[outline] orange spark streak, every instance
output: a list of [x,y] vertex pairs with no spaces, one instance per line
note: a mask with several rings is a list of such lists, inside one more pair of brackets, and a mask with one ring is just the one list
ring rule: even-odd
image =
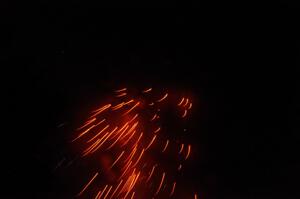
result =
[[124,151],[122,151],[122,152],[119,156],[114,162],[111,166],[110,169],[116,164],[123,155],[124,153]]
[[123,139],[124,138],[129,134],[135,130],[139,122],[135,122],[125,135],[121,138]]
[[111,104],[108,104],[95,111],[93,112],[97,112],[93,115],[89,117],[92,118],[98,115],[109,108],[110,106],[111,108]]
[[167,140],[165,145],[162,151],[163,152],[167,149],[169,142],[169,140]]
[[158,132],[162,129],[160,127],[158,128],[153,132],[156,133]]
[[179,153],[180,155],[182,153],[184,146],[184,144],[181,144],[181,147]]
[[136,131],[134,131],[127,139],[120,147],[122,147],[126,145],[133,137],[135,135]]
[[86,142],[91,142],[93,140],[97,137],[104,131],[109,127],[109,125],[105,125],[107,126],[105,127],[93,137],[89,140]]
[[167,92],[161,99],[157,100],[157,102],[160,102],[167,98],[168,94]]
[[192,146],[188,145],[188,150],[187,154],[185,158],[185,160],[189,157],[191,149],[191,147]]
[[182,118],[186,117],[187,113],[187,110],[185,110],[183,116],[182,114]]
[[112,194],[110,198],[111,199],[112,199],[115,194],[116,193],[118,189],[121,185],[123,181],[122,179],[121,179],[118,185],[115,190]]
[[95,113],[99,111],[101,111],[105,110],[111,106],[111,104],[107,104],[91,112]]
[[174,193],[176,186],[176,182],[174,182],[172,188],[171,192],[169,196],[171,197]]
[[152,102],[148,105],[153,106],[155,104]]
[[133,192],[131,198],[132,199],[134,198],[135,192]]
[[101,193],[101,189],[99,192],[98,190],[97,196],[96,194],[95,199],[98,199],[98,197]]
[[189,99],[187,97],[186,102],[183,106],[185,107],[189,102]]
[[154,135],[151,141],[145,149],[146,150],[151,146],[156,138],[156,135]]
[[178,106],[180,106],[183,102],[185,100],[184,96],[180,102],[179,102]]
[[140,140],[143,135],[143,132],[142,132],[136,142],[134,146],[136,146]]
[[151,91],[153,89],[151,88],[145,90],[141,92],[146,93],[147,93]]
[[124,102],[124,106],[125,105],[129,104],[135,101],[132,99],[126,102]]
[[148,182],[153,174],[154,171],[157,166],[158,165],[154,165],[152,168],[152,169],[146,181],[147,182]]
[[99,139],[96,141],[89,147],[83,152],[83,156],[85,156],[90,153],[93,149],[94,148],[98,145],[96,144],[99,144],[101,141],[101,139]]
[[129,113],[130,112],[140,104],[140,102],[137,102],[135,105],[126,112],[123,114],[123,116]]
[[127,123],[130,123],[135,120],[138,116],[138,114],[134,114],[136,115]]
[[192,107],[192,103],[191,102],[188,108],[189,109],[193,108]]
[[[128,125],[127,123],[125,128],[119,136],[115,141],[115,142],[110,145],[107,149],[109,149],[115,145],[126,131],[129,126]],[[119,131],[118,132],[119,134]]]
[[74,142],[75,141],[90,131],[90,130],[96,126],[97,125],[92,125],[92,126],[80,134],[74,139],[71,141]]
[[131,160],[137,149],[136,146],[129,155],[124,162],[129,162]]
[[98,198],[100,199],[102,195],[103,195],[105,191],[108,186],[107,184],[101,193]]
[[115,97],[121,97],[127,95],[127,93],[122,93],[120,94],[119,94]]
[[127,88],[121,88],[123,89],[115,90],[115,92],[122,92],[127,90]]
[[157,116],[157,114],[155,114],[151,119],[150,121],[153,121]]
[[107,199],[106,198],[111,190],[112,188],[112,184],[109,189],[103,199]]
[[129,164],[128,164],[120,177],[121,178],[124,176],[132,163],[132,161],[129,161]]
[[80,192],[77,196],[80,196],[88,187],[98,175],[98,172],[96,172],[96,173],[92,178]]
[[145,150],[144,148],[141,153],[136,162],[132,167],[135,167],[137,165],[141,158]]
[[122,108],[124,106],[124,102],[121,103],[113,107],[112,106],[112,110],[116,110]]
[[165,176],[165,171],[162,176],[162,178],[159,186],[155,194],[156,196],[158,194],[160,190],[164,180]]
[[87,126],[96,120],[96,118],[95,118],[88,120],[84,125],[79,128],[76,129],[79,130],[80,130]]
[[113,133],[108,133],[110,134],[106,133],[108,134],[104,140],[98,145],[96,149],[93,149],[92,153],[93,153],[99,149],[106,141],[111,135]]

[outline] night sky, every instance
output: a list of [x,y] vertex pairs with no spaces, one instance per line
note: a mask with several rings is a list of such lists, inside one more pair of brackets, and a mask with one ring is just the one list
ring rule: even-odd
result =
[[80,120],[114,88],[125,85],[133,87],[150,86],[176,89],[192,93],[197,104],[190,120],[191,138],[198,151],[184,180],[198,191],[201,199],[222,198],[299,198],[299,132],[300,85],[299,54],[299,38],[297,10],[294,6],[281,4],[268,9],[245,5],[247,12],[237,9],[231,5],[215,7],[206,5],[197,10],[147,11],[132,12],[128,10],[122,12],[99,9],[93,5],[83,5],[77,1],[66,5],[43,3],[36,5],[27,5],[25,10],[13,9],[14,6],[4,6],[2,15],[7,19],[2,21],[1,60],[4,61],[1,68],[2,94],[2,104],[1,147],[1,198],[74,198],[78,187],[78,181],[72,180],[77,173],[68,168],[68,174],[61,169],[55,169],[59,161],[67,156],[70,134]]

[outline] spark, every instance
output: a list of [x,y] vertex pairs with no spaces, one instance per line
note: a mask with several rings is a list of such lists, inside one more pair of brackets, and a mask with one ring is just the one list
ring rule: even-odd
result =
[[152,176],[154,171],[157,166],[158,165],[154,165],[152,168],[152,169],[146,181],[147,183],[149,181]]
[[114,198],[113,197],[116,193],[118,189],[121,185],[123,181],[122,179],[121,179],[115,190],[112,194],[110,198],[110,199]]
[[126,112],[123,114],[125,115],[129,113],[130,112],[140,104],[140,102],[137,102],[135,105]]
[[[105,192],[108,186],[107,184],[104,188],[103,191],[101,191],[99,192],[100,195],[98,197],[96,196],[96,198],[99,198],[100,199],[102,195],[104,194],[105,191]],[[100,194],[101,193],[101,194]]]
[[154,132],[155,133],[159,132],[161,129],[159,126]]
[[141,92],[146,93],[147,93],[153,90],[151,89],[153,88],[148,88],[150,89],[147,89]]
[[80,130],[87,126],[96,120],[96,118],[91,118],[93,119],[88,120],[84,125],[79,128],[76,129],[79,130]]
[[168,97],[168,93],[167,93],[160,99],[156,101],[159,102],[160,102],[164,100]]
[[154,135],[152,139],[148,145],[145,149],[146,151],[149,147],[150,149],[150,147],[153,143],[155,140],[157,135]]
[[95,173],[95,174],[91,179],[80,192],[77,196],[80,196],[89,186],[94,180],[98,175],[98,172]]
[[183,103],[185,99],[184,96],[178,104],[178,106],[181,106],[182,102]]
[[[108,195],[112,188],[112,186],[110,186],[110,187],[103,199],[105,199]],[[99,196],[99,198],[100,198],[100,197]]]
[[135,192],[133,192],[131,198],[132,199],[134,198]]
[[167,140],[165,145],[162,151],[163,152],[167,149],[169,142],[169,140]]
[[186,159],[189,157],[191,149],[191,147],[192,146],[188,145],[188,150],[187,154],[185,158]]
[[180,155],[182,153],[184,146],[184,144],[181,144],[180,150],[179,153]]
[[93,125],[86,130],[80,134],[79,133],[79,137],[78,135],[75,139],[72,140],[73,143],[75,141],[87,133],[96,126],[94,125]]
[[171,197],[174,193],[176,186],[176,182],[174,182],[172,186],[172,188],[171,192],[169,196]]
[[183,116],[182,114],[182,118],[186,117],[187,113],[187,110],[185,110]]
[[151,119],[150,121],[153,121],[157,116],[157,114],[154,114],[154,115]]
[[163,172],[163,173],[160,184],[155,194],[156,196],[158,194],[164,181],[165,176],[165,172]]
[[115,92],[118,92],[116,93],[121,92],[128,90],[126,89],[128,88],[121,88],[123,89],[115,90]]
[[109,125],[105,125],[107,126],[105,127],[93,137],[89,140],[87,141],[90,142],[96,138],[97,137],[108,128],[109,128]]
[[183,106],[185,107],[189,102],[189,99],[187,97],[186,102]]
[[110,168],[112,168],[119,160],[122,156],[123,156],[124,152],[123,150],[122,152],[119,156],[113,163]]
[[121,93],[115,96],[119,97],[126,96],[128,94],[126,93]]

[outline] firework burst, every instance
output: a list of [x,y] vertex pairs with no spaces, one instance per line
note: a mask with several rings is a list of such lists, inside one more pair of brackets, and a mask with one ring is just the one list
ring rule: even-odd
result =
[[[80,146],[81,162],[89,158],[93,158],[97,159],[98,169],[91,173],[89,178],[82,187],[77,196],[82,197],[89,192],[95,199],[122,198],[167,198],[176,196],[176,189],[178,185],[176,174],[182,171],[184,162],[188,160],[192,152],[192,144],[180,142],[176,137],[177,129],[168,128],[164,119],[169,114],[168,110],[172,110],[172,116],[181,119],[176,121],[182,122],[186,120],[192,108],[192,100],[186,96],[177,96],[167,92],[155,92],[153,88],[148,88],[141,91],[128,90],[127,87],[113,91],[113,97],[107,103],[99,107],[91,112],[87,120],[78,128],[75,136],[72,141]],[[174,122],[171,126],[177,126]],[[198,198],[195,193],[194,198]]]

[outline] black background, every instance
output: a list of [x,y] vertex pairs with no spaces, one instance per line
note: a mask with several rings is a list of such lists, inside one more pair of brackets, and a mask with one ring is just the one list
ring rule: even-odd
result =
[[78,118],[96,104],[103,94],[115,86],[124,84],[169,87],[192,91],[198,102],[197,109],[192,118],[193,140],[198,150],[197,157],[192,166],[192,171],[187,176],[186,181],[191,183],[203,198],[297,198],[299,186],[299,90],[299,38],[297,14],[298,9],[294,5],[280,4],[276,6],[244,5],[200,5],[198,9],[177,9],[170,12],[163,10],[116,11],[93,5],[85,5],[78,1],[70,3],[51,3],[45,2],[37,4],[25,4],[20,9],[10,5],[2,6],[2,47],[1,58],[4,62],[2,66],[2,115],[4,119],[1,128],[1,198],[73,198],[72,184],[55,173],[54,169],[63,156],[67,138],[66,130],[56,127],[63,123],[68,127],[68,122]]

